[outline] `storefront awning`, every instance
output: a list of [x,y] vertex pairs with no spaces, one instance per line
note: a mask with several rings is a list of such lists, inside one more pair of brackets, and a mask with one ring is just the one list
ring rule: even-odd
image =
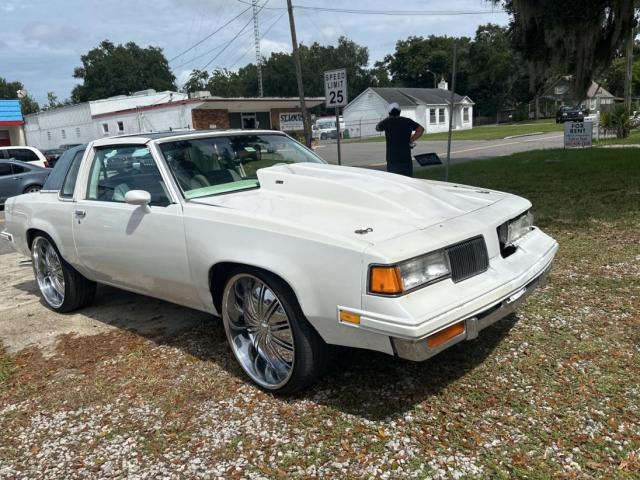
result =
[[19,100],[0,100],[0,126],[6,126],[23,125],[24,121],[22,115]]

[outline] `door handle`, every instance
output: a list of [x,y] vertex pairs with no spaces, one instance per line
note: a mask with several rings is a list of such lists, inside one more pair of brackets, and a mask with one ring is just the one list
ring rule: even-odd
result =
[[84,210],[76,209],[75,212],[74,211],[76,217],[84,218],[86,215],[86,210]]

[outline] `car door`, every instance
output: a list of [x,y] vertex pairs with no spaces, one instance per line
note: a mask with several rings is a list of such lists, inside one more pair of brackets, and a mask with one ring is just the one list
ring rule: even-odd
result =
[[4,203],[7,198],[14,196],[18,194],[18,188],[19,184],[18,180],[14,177],[11,166],[11,162],[2,160],[0,160],[0,203]]
[[[191,280],[186,251],[182,206],[172,196],[170,187],[161,174],[154,159],[146,145],[120,145],[95,148],[89,155],[89,164],[83,166],[79,181],[86,179],[85,185],[79,185],[75,198],[73,232],[78,261],[88,276],[100,282],[197,308],[201,305]],[[151,194],[151,202],[148,207],[126,204],[123,198],[129,190],[145,190]]]

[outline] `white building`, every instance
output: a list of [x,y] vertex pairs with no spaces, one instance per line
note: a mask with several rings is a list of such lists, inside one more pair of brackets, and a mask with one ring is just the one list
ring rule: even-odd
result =
[[[148,119],[142,111],[156,105],[176,104],[189,98],[186,94],[168,91],[160,92],[150,89],[128,95],[124,95],[57,108],[25,116],[25,132],[28,145],[44,149],[57,148],[61,145],[85,143],[104,136],[159,130],[167,124],[167,120],[162,118]],[[191,124],[189,111],[189,122],[182,122],[173,118],[169,120],[170,126],[180,125],[186,128]],[[113,116],[118,112],[127,112],[120,115]]]
[[[56,148],[65,144],[82,144],[102,137],[149,132],[188,129],[242,128],[279,129],[282,115],[300,113],[299,98],[275,98],[271,97],[249,98],[234,98],[212,97],[206,92],[197,92],[190,98],[186,94],[174,92],[156,92],[152,90],[146,90],[129,96],[124,95],[40,112],[25,117],[25,129],[27,144],[42,149]],[[324,98],[306,98],[307,106],[312,107],[324,103]],[[287,128],[295,130],[290,124]]]
[[[349,132],[350,137],[363,137],[381,135],[375,129],[376,123],[388,116],[388,105],[395,102],[400,105],[403,116],[413,119],[425,128],[426,133],[444,132],[448,130],[451,92],[447,88],[446,82],[441,82],[441,88],[368,88],[346,106],[343,113],[346,128]],[[454,94],[454,107],[453,128],[457,130],[473,128],[473,108],[474,102],[466,96]]]

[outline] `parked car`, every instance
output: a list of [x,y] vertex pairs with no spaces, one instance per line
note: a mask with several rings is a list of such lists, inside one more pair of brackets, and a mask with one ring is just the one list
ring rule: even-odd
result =
[[556,123],[563,123],[567,121],[571,121],[580,122],[584,121],[584,114],[583,110],[579,107],[567,106],[561,106],[556,115]]
[[62,144],[58,147],[64,151],[82,145],[80,144],[73,143],[71,144]]
[[[313,138],[317,138],[322,140],[329,139],[335,139],[337,136],[337,131],[336,122],[335,118],[319,118],[312,126],[312,134]],[[341,117],[340,120],[340,126],[341,134],[343,134],[345,129],[345,124]]]
[[60,156],[65,150],[61,149],[50,149],[42,151],[42,152],[50,168],[54,167],[56,162]]
[[13,159],[29,163],[31,163],[43,168],[48,168],[49,165],[44,155],[37,148],[26,146],[5,146],[0,148],[0,159]]
[[[59,160],[45,189],[38,195],[23,195],[7,200],[5,229],[1,235],[32,260],[36,281],[45,304],[55,312],[69,312],[91,304],[99,282],[221,316],[233,354],[247,376],[265,390],[288,394],[311,384],[326,365],[331,345],[364,348],[420,362],[461,341],[475,339],[480,331],[511,312],[546,278],[559,244],[532,224],[531,203],[518,196],[482,188],[409,178],[380,171],[329,165],[311,151],[281,132],[255,130],[248,132],[153,133],[102,139],[89,143],[83,156]],[[122,150],[131,161],[107,162]]]
[[31,193],[41,190],[51,170],[39,167],[34,164],[11,159],[13,160],[0,160],[0,205],[4,205],[8,198],[25,193]]

